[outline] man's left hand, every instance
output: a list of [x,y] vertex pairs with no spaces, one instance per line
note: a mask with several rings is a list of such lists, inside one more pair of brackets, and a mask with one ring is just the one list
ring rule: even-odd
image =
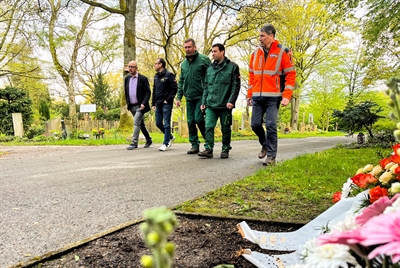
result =
[[290,102],[289,99],[285,98],[283,98],[281,102],[282,107],[283,106],[287,106],[289,103]]

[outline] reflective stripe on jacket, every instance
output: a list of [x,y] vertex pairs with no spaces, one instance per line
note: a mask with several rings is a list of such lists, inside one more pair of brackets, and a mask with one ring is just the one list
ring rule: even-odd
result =
[[[285,49],[276,39],[271,45],[267,58],[265,59],[264,51],[262,47],[257,47],[255,51],[252,53],[249,65],[249,81],[247,94],[247,98],[279,97],[290,99],[295,85],[296,73],[295,68],[290,55]],[[285,87],[283,93],[280,90],[280,81],[282,73],[286,75]]]

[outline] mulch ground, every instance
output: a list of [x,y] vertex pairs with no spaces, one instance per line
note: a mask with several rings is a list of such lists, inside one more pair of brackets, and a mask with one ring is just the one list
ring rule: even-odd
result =
[[[236,225],[244,220],[241,219],[221,218],[195,215],[178,214],[179,226],[169,238],[176,244],[176,252],[172,267],[179,268],[209,268],[224,264],[230,264],[239,268],[256,267],[237,253],[242,249],[249,249],[263,253],[270,254],[278,254],[283,252],[270,251],[261,249],[260,247],[242,238],[237,229]],[[53,258],[36,264],[30,267],[125,267],[141,267],[140,258],[142,255],[151,254],[140,235],[139,228],[139,223],[97,239]],[[293,231],[301,227],[300,224],[273,223],[268,222],[245,220],[253,230],[276,232]]]

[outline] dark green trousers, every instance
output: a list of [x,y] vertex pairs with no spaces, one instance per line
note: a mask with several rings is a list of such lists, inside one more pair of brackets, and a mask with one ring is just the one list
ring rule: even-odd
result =
[[218,118],[220,121],[222,136],[222,152],[228,152],[233,148],[230,146],[231,140],[231,136],[232,114],[232,109],[215,109],[207,108],[206,111],[205,134],[205,149],[209,150],[213,150],[214,146],[214,138],[215,128],[217,124]]
[[201,99],[197,100],[191,101],[186,100],[187,112],[187,118],[188,128],[189,140],[190,144],[191,142],[192,148],[199,148],[200,141],[198,135],[198,130],[199,128],[201,135],[202,133],[203,138],[205,138],[205,124],[204,113],[200,110],[201,100]]

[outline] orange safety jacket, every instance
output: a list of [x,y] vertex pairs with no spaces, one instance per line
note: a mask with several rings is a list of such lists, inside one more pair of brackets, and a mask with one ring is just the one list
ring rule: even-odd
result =
[[[264,51],[262,47],[257,47],[255,51],[251,55],[249,66],[249,81],[248,85],[247,98],[260,99],[264,97],[282,97],[291,100],[292,92],[295,86],[296,73],[294,65],[292,61],[291,53],[281,45],[279,43],[276,39],[271,45],[267,58],[264,55]],[[282,74],[286,75],[284,91],[281,93],[280,86],[281,82],[280,79]]]

